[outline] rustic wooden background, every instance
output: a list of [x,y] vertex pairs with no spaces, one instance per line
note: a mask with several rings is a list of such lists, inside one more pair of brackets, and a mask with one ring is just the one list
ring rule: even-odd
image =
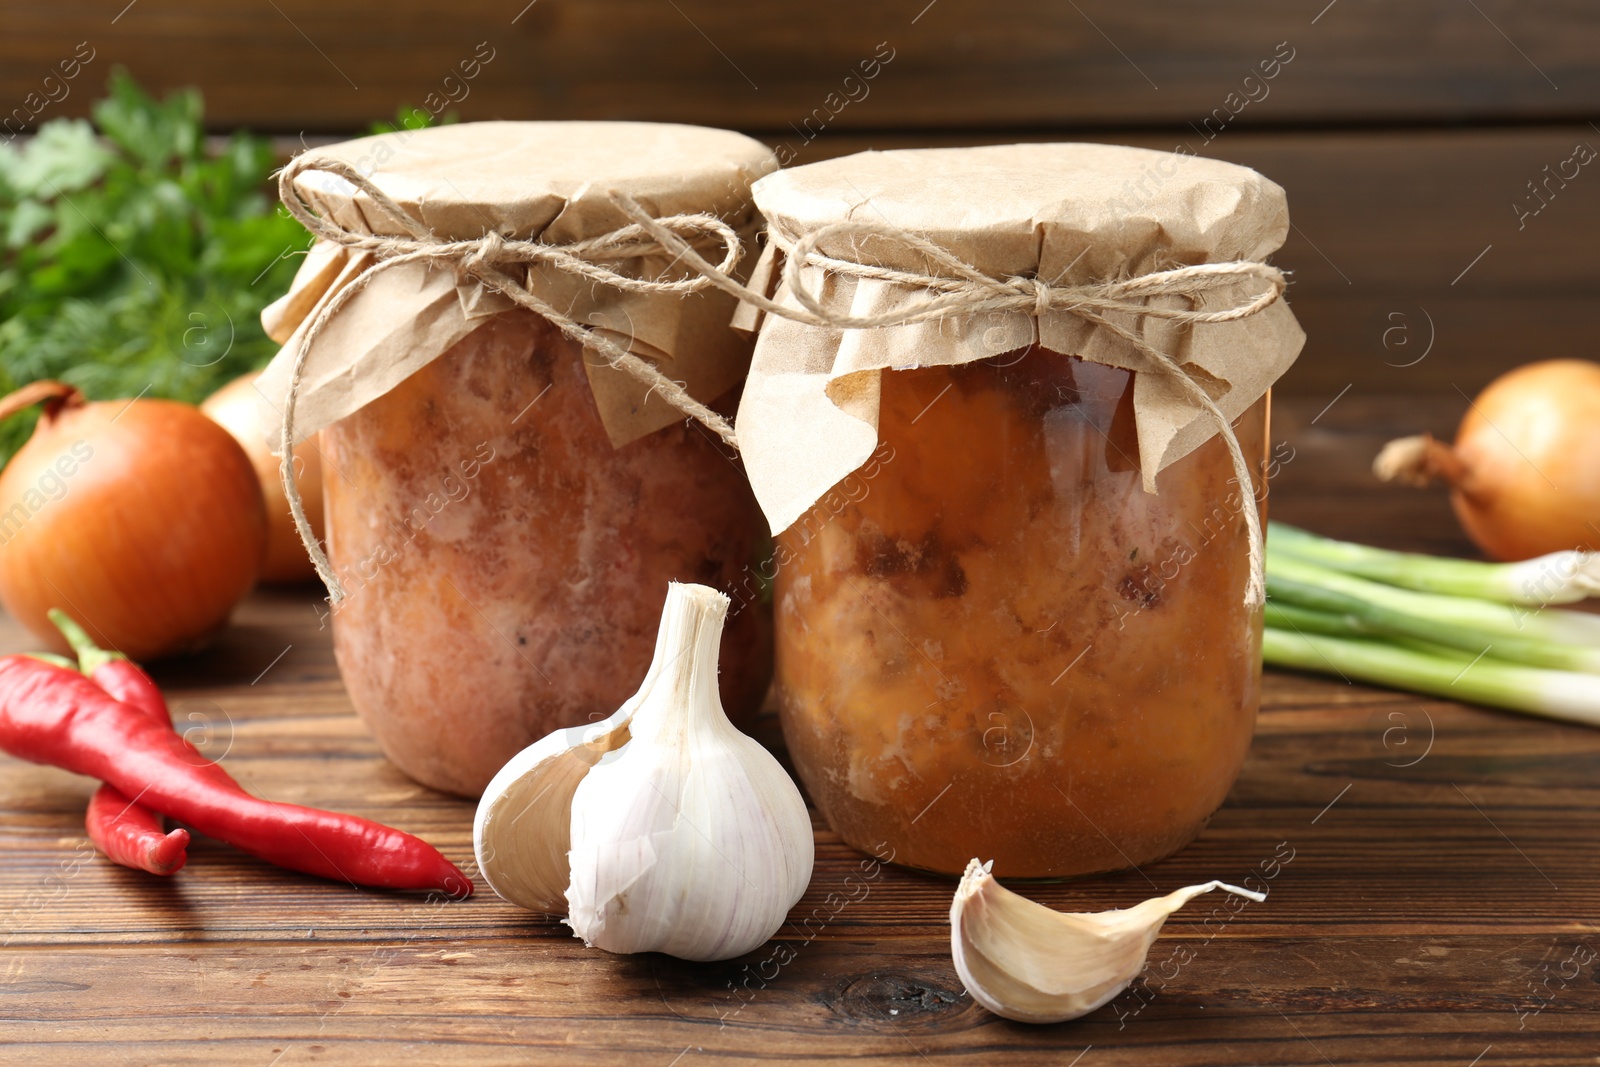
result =
[[[309,137],[348,134],[406,104],[476,118],[632,118],[731,126],[791,147],[799,163],[866,147],[1074,138],[1192,149],[1256,167],[1288,189],[1295,230],[1277,262],[1295,271],[1291,300],[1311,339],[1284,390],[1332,397],[1349,384],[1354,392],[1470,394],[1506,366],[1547,355],[1585,356],[1593,349],[1592,297],[1600,280],[1600,176],[1570,161],[1578,144],[1600,145],[1600,6],[1575,0],[1249,0],[1113,2],[1109,0],[767,0],[738,4],[709,0],[263,0],[221,6],[201,0],[0,0],[0,108],[23,110],[47,101],[45,78],[85,43],[94,57],[38,116],[82,114],[115,63],[156,89],[195,84],[204,90],[211,125]],[[888,55],[871,80],[845,84],[864,62]],[[1260,64],[1292,54],[1264,81]]]
[[[31,1062],[173,1063],[446,1062],[500,1063],[897,1062],[1100,1064],[1591,1064],[1600,1050],[1600,970],[1560,979],[1572,954],[1597,946],[1596,733],[1278,673],[1270,678],[1258,740],[1240,784],[1200,844],[1147,873],[1164,888],[1217,875],[1241,878],[1285,842],[1297,853],[1266,906],[1249,908],[1208,946],[1203,910],[1169,925],[1170,938],[1200,951],[1177,981],[1119,1001],[1122,1010],[1067,1027],[1027,1028],[996,1021],[963,997],[943,940],[948,884],[894,870],[739,1010],[742,969],[603,957],[491,898],[443,908],[282,875],[213,843],[198,843],[192,869],[165,886],[83,857],[78,821],[90,784],[50,770],[0,763],[0,1044]],[[713,0],[253,0],[228,6],[192,0],[0,0],[0,114],[82,115],[116,63],[151,87],[201,86],[216,131],[244,124],[295,142],[348,134],[406,104],[482,118],[634,118],[733,126],[788,147],[798,163],[869,147],[1089,138],[1197,151],[1254,166],[1287,188],[1295,229],[1277,261],[1294,272],[1291,300],[1311,339],[1280,389],[1273,434],[1295,450],[1272,499],[1276,515],[1323,530],[1411,548],[1467,552],[1442,498],[1373,486],[1365,465],[1384,438],[1424,428],[1447,434],[1475,390],[1508,366],[1545,356],[1590,356],[1600,258],[1600,172],[1565,162],[1600,138],[1600,6],[1569,0],[1066,1],[717,2]],[[417,788],[381,759],[348,708],[308,592],[255,598],[213,653],[162,669],[182,718],[209,729],[233,772],[264,794],[391,819],[466,859],[468,807]],[[1056,906],[1111,907],[1146,895],[1144,873],[1036,891]],[[817,881],[796,915],[819,907],[856,858],[824,832]],[[72,82],[46,82],[64,59],[93,54]],[[0,626],[0,652],[27,645],[24,635]]]

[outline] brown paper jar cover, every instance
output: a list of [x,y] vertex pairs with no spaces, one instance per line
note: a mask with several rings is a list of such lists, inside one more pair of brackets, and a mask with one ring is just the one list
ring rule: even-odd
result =
[[[310,357],[296,428],[321,433],[329,560],[349,595],[329,612],[337,660],[352,701],[388,756],[411,777],[440,790],[475,796],[508,758],[548,732],[608,716],[635,691],[648,667],[663,597],[670,579],[731,587],[759,556],[765,541],[762,519],[740,471],[714,437],[578,346],[541,317],[444,269],[414,265],[386,270],[329,320]],[[626,224],[606,193],[624,191],[655,215],[710,213],[747,232],[754,224],[748,184],[775,164],[763,145],[727,131],[635,123],[482,123],[384,135],[317,150],[353,163],[438,236],[468,240],[492,227],[509,236],[561,243],[599,235]],[[546,269],[527,278],[534,294],[653,360],[700,399],[729,413],[749,358],[750,340],[728,329],[734,300],[715,291],[678,295],[624,293]],[[271,333],[287,342],[261,387],[275,426],[289,358],[319,304],[372,261],[320,243],[307,258],[292,290],[263,316]],[[754,603],[730,619],[722,651],[722,698],[735,720],[755,712],[771,676],[770,615]],[[341,180],[315,172],[300,175],[315,206],[351,228],[382,229],[382,218]],[[640,261],[611,265],[650,277],[668,264]]]
[[[1249,168],[1193,156],[1099,144],[1028,144],[990,147],[869,152],[776,172],[756,182],[753,193],[770,231],[786,244],[831,222],[859,219],[928,238],[975,268],[994,277],[1022,276],[1069,284],[1115,280],[1191,264],[1264,259],[1282,244],[1289,225],[1283,189]],[[1136,368],[1142,361],[1124,340],[1067,312],[956,315],[911,325],[862,330],[829,330],[755,312],[744,304],[736,322],[761,329],[739,414],[739,439],[751,481],[775,532],[783,529],[874,452],[879,373],[887,368],[957,364],[995,356],[1033,343],[1115,366]],[[1305,338],[1285,301],[1251,318],[1192,329],[1157,319],[1109,316],[1185,366],[1232,420],[1256,402],[1295,359]],[[1215,425],[1158,374],[1138,375],[1135,388],[1139,456],[1147,481],[1215,434]],[[830,306],[862,316],[887,312],[925,297],[924,291],[886,281],[853,278],[807,266],[802,280]],[[819,251],[845,260],[927,272],[924,258],[892,240],[845,235],[819,245]],[[784,258],[777,242],[768,240],[750,281],[784,305],[799,306],[782,282]],[[1248,287],[1211,293],[1204,310],[1244,303]]]
[[[1136,362],[1120,341],[1066,313],[952,316],[912,326],[836,331],[766,316],[737,423],[753,482],[777,537],[777,694],[785,737],[799,775],[830,824],[855,846],[909,865],[957,875],[970,858],[992,859],[1001,877],[1064,877],[1148,863],[1187,844],[1222,802],[1248,750],[1258,703],[1260,611],[1241,602],[1249,563],[1244,511],[1264,495],[1268,386],[1296,355],[1303,335],[1282,303],[1247,321],[1182,329],[1125,315],[1120,321],[1187,365],[1222,407],[1259,479],[1242,493],[1216,427]],[[774,174],[756,185],[756,199],[782,242],[840,219],[868,219],[933,240],[986,273],[1088,283],[1214,260],[1265,258],[1288,226],[1282,190],[1253,172],[1226,164],[1109,146],[1037,145],[976,149],[870,153]],[[828,306],[871,315],[923,296],[906,286],[817,273],[807,280]],[[927,272],[898,242],[857,235],[820,250],[841,258]],[[786,303],[781,252],[768,249],[754,279]]]
[[[601,236],[631,222],[610,196],[624,193],[653,215],[711,213],[748,234],[757,223],[749,185],[777,165],[769,148],[732,131],[670,124],[611,122],[481,122],[390,133],[319,148],[314,153],[351,163],[440,239],[471,240],[492,229],[504,236],[560,244]],[[308,356],[296,409],[296,441],[356,410],[441,355],[488,317],[513,307],[511,301],[447,270],[413,263],[388,270],[327,324]],[[697,399],[712,400],[743,378],[750,349],[725,328],[736,304],[727,295],[706,291],[691,298],[619,291],[553,268],[537,267],[527,277],[530,291],[582,323],[601,329],[688,386]],[[265,330],[290,353],[323,302],[373,261],[370,255],[319,242],[310,252],[286,295],[263,312]],[[619,445],[682,418],[679,413],[629,376],[592,358],[587,371],[608,435]],[[353,230],[398,236],[403,233],[344,179],[316,171],[299,174],[296,187],[315,209]],[[289,360],[279,357],[261,379],[263,426],[277,426],[289,375]],[[652,277],[669,266],[670,256],[616,263],[618,271]]]

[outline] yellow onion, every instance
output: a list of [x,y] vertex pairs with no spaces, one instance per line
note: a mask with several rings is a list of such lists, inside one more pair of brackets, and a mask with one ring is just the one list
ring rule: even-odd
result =
[[[239,378],[219,389],[201,404],[201,410],[227,430],[240,443],[255,469],[267,507],[268,529],[266,553],[259,577],[268,582],[306,581],[316,574],[295,526],[282,485],[279,458],[272,454],[258,416],[255,372]],[[297,482],[308,518],[319,539],[323,536],[323,511],[320,455],[312,437],[295,448]]]
[[1564,359],[1530,363],[1497,378],[1477,397],[1459,426],[1453,447],[1425,435],[1389,442],[1373,465],[1380,478],[1419,486],[1438,479],[1449,485],[1455,514],[1469,536],[1490,559],[1517,561],[1569,549],[1600,550],[1600,364],[1584,360]]
[[88,403],[77,389],[59,382],[37,382],[0,401],[0,419],[38,402],[46,404],[33,435],[0,474],[0,602],[39,639],[64,654],[68,647],[45,613],[57,606],[81,623],[97,642],[142,661],[197,647],[225,624],[232,609],[253,585],[265,549],[267,524],[262,493],[248,458],[233,437],[193,406],[166,400],[141,399]]

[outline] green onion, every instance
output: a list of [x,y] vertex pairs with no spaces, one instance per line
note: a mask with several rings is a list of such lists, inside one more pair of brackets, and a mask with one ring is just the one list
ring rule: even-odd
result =
[[1509,664],[1489,657],[1424,651],[1385,642],[1290,631],[1268,626],[1263,633],[1263,657],[1268,664],[1324,673],[1333,672],[1342,677],[1539,715],[1548,718],[1600,726],[1600,679],[1593,675]]
[[1553,608],[1530,609],[1469,598],[1419,592],[1368,581],[1269,550],[1266,571],[1268,596],[1306,608],[1351,618],[1364,633],[1414,637],[1477,654],[1492,644],[1499,658],[1555,668],[1600,671],[1600,616]]
[[1269,599],[1265,606],[1265,623],[1267,627],[1297,632],[1317,633],[1346,637],[1354,636],[1360,633],[1359,622],[1349,617],[1290,604],[1280,600]]
[[1409,589],[1529,606],[1569,603],[1600,594],[1600,554],[1581,551],[1558,552],[1515,563],[1490,563],[1392,551],[1325,538],[1295,527],[1275,522],[1269,524],[1268,552],[1302,559],[1331,569]]
[[[1460,656],[1465,650],[1414,636],[1385,634],[1364,627],[1359,621],[1349,616],[1333,614],[1269,599],[1265,607],[1265,626],[1299,633],[1318,634],[1357,639],[1370,638],[1432,655],[1448,658]],[[1478,648],[1474,653],[1505,662],[1515,662],[1502,655],[1498,647]]]
[[1522,564],[1487,564],[1391,552],[1330,540],[1290,527],[1272,523],[1266,561],[1267,592],[1262,655],[1268,664],[1320,672],[1446,697],[1600,726],[1600,616],[1544,606],[1579,599],[1596,589],[1600,555],[1562,552]]

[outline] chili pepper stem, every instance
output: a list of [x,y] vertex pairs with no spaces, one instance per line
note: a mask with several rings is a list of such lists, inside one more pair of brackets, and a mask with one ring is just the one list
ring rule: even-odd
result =
[[50,620],[62,634],[78,657],[77,669],[90,676],[101,666],[108,662],[128,659],[123,653],[98,647],[78,622],[59,608],[51,608],[47,614]]
[[78,671],[78,664],[70,658],[47,652],[32,652],[21,654],[27,657],[69,670]]

